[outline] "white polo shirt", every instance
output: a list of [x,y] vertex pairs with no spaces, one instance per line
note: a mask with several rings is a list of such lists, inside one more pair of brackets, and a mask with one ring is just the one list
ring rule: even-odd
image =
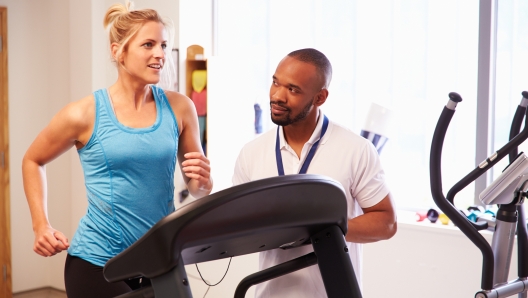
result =
[[[345,190],[348,204],[348,218],[350,219],[362,214],[362,208],[372,207],[385,198],[389,191],[384,179],[384,172],[381,166],[378,154],[371,142],[344,127],[330,121],[328,127],[308,168],[307,173],[328,176],[341,183]],[[275,153],[276,129],[272,129],[247,144],[242,148],[237,160],[232,181],[236,185],[255,180],[278,176]],[[312,266],[257,285],[256,290],[256,297],[264,298],[281,297],[327,297],[318,266]],[[313,134],[303,148],[300,160],[294,151],[286,142],[284,138],[283,129],[279,129],[280,146],[285,175],[295,174],[299,172],[312,145],[319,140],[324,117],[321,112],[319,119]],[[287,250],[276,249],[259,253],[259,266],[262,270],[307,254],[313,251],[311,244]],[[347,242],[349,253],[358,282],[361,288],[362,254],[362,248],[361,244]]]

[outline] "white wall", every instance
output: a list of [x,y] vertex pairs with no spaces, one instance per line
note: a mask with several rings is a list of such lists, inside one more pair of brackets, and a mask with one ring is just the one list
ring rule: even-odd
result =
[[[9,111],[11,167],[11,232],[13,275],[13,292],[48,286],[63,289],[62,271],[65,254],[43,259],[32,251],[33,237],[29,212],[23,191],[20,164],[24,152],[38,133],[62,106],[87,95],[96,89],[108,86],[115,80],[115,70],[109,61],[105,33],[102,27],[102,15],[113,0],[0,0],[0,6],[8,6],[9,54]],[[364,297],[381,297],[390,293],[390,297],[472,297],[480,284],[481,257],[479,252],[459,231],[442,228],[401,223],[398,233],[392,240],[366,245],[364,252]],[[52,225],[72,237],[79,220],[86,210],[82,172],[75,149],[47,166],[49,186],[49,213]],[[245,105],[244,96],[230,96],[228,85],[219,81],[211,83],[211,88],[218,90],[218,100],[211,105],[210,121],[221,125],[211,125],[209,148],[216,191],[229,186],[233,163],[240,146],[252,137],[250,132],[228,133],[240,128],[225,119],[227,111],[226,103]],[[185,48],[193,43],[203,45],[209,58],[211,46],[211,1],[136,0],[136,8],[150,7],[157,9],[174,20],[178,28],[176,46],[180,48],[180,71],[184,73]],[[207,297],[231,297],[238,282],[245,276],[257,270],[257,255],[234,258],[225,280],[219,285],[210,289]],[[205,279],[211,282],[218,282],[227,268],[228,259],[198,265]],[[186,266],[195,297],[202,297],[207,288],[199,278],[195,266]],[[212,72],[221,73],[233,60],[211,57]],[[514,265],[510,271],[516,270]]]
[[[46,259],[38,256],[32,251],[33,235],[29,212],[22,186],[21,169],[21,160],[27,148],[39,132],[49,121],[59,108],[69,101],[68,59],[69,55],[68,20],[68,3],[60,0],[37,1],[23,0],[0,0],[0,5],[8,7],[8,46],[9,112],[11,199],[11,218],[13,285],[13,290],[17,291],[54,284],[54,276],[60,273],[57,266],[62,263],[61,256]],[[66,156],[57,159],[47,167],[49,198],[49,214],[52,225],[66,233],[70,232],[69,218],[70,214],[70,204],[68,198],[70,190],[69,172],[63,170],[69,168],[70,159]]]
[[[73,101],[81,99],[91,93],[93,81],[92,70],[93,66],[92,49],[92,5],[89,1],[82,1],[68,0],[70,5],[69,18],[70,57],[69,62],[70,86],[70,92],[69,99]],[[71,192],[69,197],[62,199],[66,202],[70,202],[70,208],[69,212],[70,216],[70,231],[67,236],[71,240],[81,216],[86,212],[87,204],[85,195],[83,174],[76,150],[71,149],[69,153],[70,163],[69,173],[71,177]],[[55,282],[52,286],[59,289],[64,289],[64,284],[63,279]],[[57,267],[63,270],[64,266],[63,264]]]
[[[433,224],[427,221],[419,223],[406,219],[399,223],[398,233],[390,240],[364,245],[364,279],[363,290],[364,297],[397,297],[416,298],[425,297],[432,298],[455,297],[474,297],[475,293],[480,290],[482,269],[482,255],[479,249],[456,227]],[[517,246],[515,242],[510,268],[509,280],[517,279]],[[481,232],[486,240],[491,243],[492,234],[487,231]]]

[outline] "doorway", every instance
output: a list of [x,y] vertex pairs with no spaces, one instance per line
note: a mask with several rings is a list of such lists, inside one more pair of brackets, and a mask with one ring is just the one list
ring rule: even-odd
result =
[[8,123],[8,97],[7,42],[7,8],[0,6],[0,240],[0,297],[12,298],[11,261],[10,226],[10,221],[9,160],[9,146]]

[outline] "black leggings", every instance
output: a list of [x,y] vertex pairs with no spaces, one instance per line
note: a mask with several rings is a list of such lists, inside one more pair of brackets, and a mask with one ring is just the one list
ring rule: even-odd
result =
[[66,260],[64,274],[65,285],[67,296],[69,298],[89,298],[98,297],[96,298],[114,297],[142,287],[150,285],[150,280],[146,278],[136,278],[125,281],[111,283],[106,280],[103,275],[103,267],[97,266],[77,257],[72,256],[68,254]]

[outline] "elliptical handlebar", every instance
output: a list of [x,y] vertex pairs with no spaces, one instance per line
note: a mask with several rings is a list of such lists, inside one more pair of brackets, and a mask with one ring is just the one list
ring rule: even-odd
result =
[[[518,259],[518,276],[528,276],[528,232],[525,220],[526,217],[524,209],[522,205],[517,207],[518,216],[517,231]],[[511,140],[519,133],[523,118],[523,114],[526,114],[528,103],[528,91],[523,91],[521,101],[517,108],[513,118],[509,136],[509,140]],[[516,147],[509,153],[509,160],[511,164],[514,161],[518,154],[518,148]]]
[[460,229],[481,251],[483,258],[483,266],[481,284],[481,288],[485,290],[491,290],[493,286],[494,257],[492,249],[490,245],[478,231],[487,228],[487,222],[472,222],[460,211],[455,208],[454,203],[454,198],[457,193],[484,173],[504,157],[514,150],[523,142],[528,138],[528,115],[525,115],[525,126],[522,132],[518,134],[508,143],[489,157],[450,189],[445,198],[442,189],[441,161],[442,149],[447,129],[454,114],[456,105],[463,100],[460,95],[452,91],[449,95],[450,99],[444,108],[439,118],[432,140],[430,156],[430,181],[432,197],[436,204]]
[[450,92],[448,95],[451,101],[458,103],[462,101],[462,99],[460,95],[458,93],[454,92]]
[[[519,134],[520,128],[523,120],[523,116],[526,112],[528,104],[528,91],[523,91],[521,96],[523,96],[519,105],[518,105],[513,118],[509,136],[509,141]],[[509,158],[510,164],[517,157],[518,153],[518,148],[516,147],[509,153]]]
[[483,255],[483,269],[481,285],[482,289],[488,290],[492,289],[493,284],[493,273],[494,259],[492,250],[487,242],[467,218],[455,208],[453,204],[445,198],[442,189],[441,161],[443,145],[448,126],[454,114],[457,103],[461,101],[461,97],[450,93],[449,96],[450,99],[444,108],[437,123],[432,140],[430,156],[430,182],[432,197],[436,204],[461,230],[481,251]]
[[522,99],[520,106],[526,107],[528,104],[528,91],[524,91],[521,93],[523,97],[523,101]]

